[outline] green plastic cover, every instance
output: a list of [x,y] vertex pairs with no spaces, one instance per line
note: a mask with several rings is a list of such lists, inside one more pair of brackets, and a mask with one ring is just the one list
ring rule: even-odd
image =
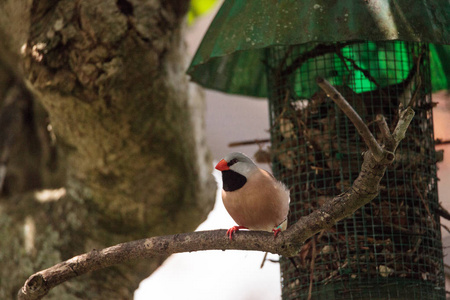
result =
[[229,93],[260,97],[267,97],[266,52],[268,47],[280,45],[292,45],[322,42],[339,42],[365,40],[376,41],[395,40],[430,43],[431,72],[433,91],[450,88],[450,0],[321,0],[225,0],[207,32],[187,72],[192,80],[207,88],[218,90]]

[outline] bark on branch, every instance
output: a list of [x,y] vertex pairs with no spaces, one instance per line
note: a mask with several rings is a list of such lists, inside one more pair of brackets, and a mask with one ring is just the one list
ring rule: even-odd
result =
[[[387,166],[393,161],[396,148],[405,135],[407,129],[414,115],[414,111],[409,107],[400,113],[398,124],[392,133],[384,132],[384,145],[380,145],[373,137],[366,125],[357,114],[335,88],[322,78],[318,78],[317,83],[341,108],[352,121],[364,138],[369,150],[363,154],[364,159],[360,174],[353,184],[347,191],[325,203],[321,208],[302,218],[275,239],[271,233],[253,231],[239,232],[234,235],[234,239],[230,243],[225,230],[204,231],[154,237],[120,244],[101,250],[94,250],[88,253],[77,256],[33,275],[25,282],[18,295],[18,299],[40,299],[46,295],[50,289],[72,278],[97,270],[128,261],[154,257],[176,253],[209,250],[254,250],[274,253],[286,256],[292,256],[296,254],[305,240],[322,230],[330,227],[339,221],[353,214],[355,210],[370,202],[379,192],[379,183],[385,172]],[[388,127],[381,124],[382,131]]]

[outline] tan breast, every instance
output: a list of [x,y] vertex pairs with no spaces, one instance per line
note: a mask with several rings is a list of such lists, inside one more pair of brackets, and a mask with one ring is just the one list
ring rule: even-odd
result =
[[255,173],[251,174],[243,187],[235,191],[228,192],[222,191],[222,196],[224,205],[228,212],[237,224],[253,230],[259,230],[270,231],[284,221],[287,217],[289,209],[289,192],[284,185],[277,181],[267,172],[259,168]]

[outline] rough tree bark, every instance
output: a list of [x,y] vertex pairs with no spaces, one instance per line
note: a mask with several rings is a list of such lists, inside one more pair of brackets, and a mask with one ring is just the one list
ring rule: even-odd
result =
[[[0,51],[0,98],[1,104],[0,127],[0,175],[3,166],[6,171],[0,202],[0,298],[7,299],[14,297],[26,278],[34,272],[81,253],[126,241],[152,236],[193,230],[206,216],[214,203],[215,185],[210,173],[210,160],[203,136],[203,98],[191,92],[184,72],[186,64],[183,23],[190,1],[74,0],[19,1],[6,0],[0,2],[0,39],[5,42]],[[152,259],[113,267],[106,271],[91,274],[52,290],[47,299],[131,299],[139,283],[164,261],[165,255]]]

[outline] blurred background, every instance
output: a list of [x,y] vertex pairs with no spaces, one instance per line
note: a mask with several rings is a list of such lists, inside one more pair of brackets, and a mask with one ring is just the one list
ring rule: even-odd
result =
[[[263,299],[281,299],[279,264],[275,262],[267,261],[263,269],[259,268],[265,253],[249,251],[206,251],[201,252],[173,255],[151,276],[142,282],[135,294],[135,300],[152,299],[234,299],[238,300]],[[261,99],[229,95],[204,89],[206,101],[206,110],[205,114],[207,141],[215,164],[229,152],[238,151],[251,156],[259,149],[259,145],[228,147],[230,142],[269,138],[268,106],[266,99]],[[434,109],[435,139],[450,140],[450,95],[444,91],[433,95],[433,101],[438,103]],[[215,206],[208,218],[197,230],[228,229],[235,224],[224,208],[221,199],[221,174],[210,166],[218,184],[218,189]],[[218,0],[212,9],[187,28],[186,38],[189,48],[189,62],[194,54],[216,12],[222,2]],[[450,143],[436,146],[436,150],[444,150],[444,161],[438,163],[439,193],[439,200],[444,208],[450,211],[450,202],[448,198],[450,194]],[[444,247],[444,258],[446,278],[450,275],[450,256],[446,255],[450,247],[450,232],[442,227],[442,235]],[[442,224],[450,229],[450,221],[442,219]],[[278,261],[278,256],[269,254],[268,258],[274,261]],[[270,165],[259,165],[263,169],[270,170]],[[450,281],[446,280],[446,286],[449,286]]]

